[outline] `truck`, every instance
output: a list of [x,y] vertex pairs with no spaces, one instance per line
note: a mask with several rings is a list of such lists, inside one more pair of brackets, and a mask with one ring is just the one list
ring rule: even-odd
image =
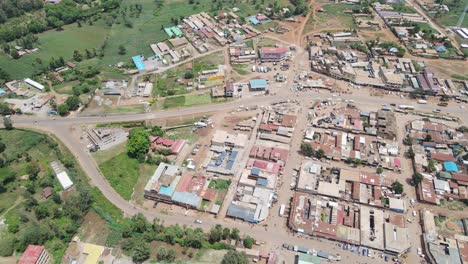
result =
[[418,104],[427,104],[427,100],[420,99],[419,101],[418,99]]
[[414,110],[414,106],[408,105],[399,105],[399,108],[405,110]]
[[294,246],[294,251],[306,254],[308,254],[310,251],[308,248],[302,247]]
[[285,211],[285,204],[281,204],[279,214],[281,216],[283,216]]

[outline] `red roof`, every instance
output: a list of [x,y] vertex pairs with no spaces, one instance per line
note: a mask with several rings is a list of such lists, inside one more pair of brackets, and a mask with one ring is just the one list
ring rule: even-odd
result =
[[452,172],[452,180],[461,181],[463,181],[468,182],[468,174],[464,173],[458,173]]
[[181,150],[182,150],[184,146],[186,141],[184,140],[179,140],[175,141],[171,147],[171,149],[172,153],[177,154],[179,154]]
[[208,201],[212,201],[215,194],[215,193],[214,189],[207,189],[204,195],[203,194],[203,199]]
[[449,161],[455,162],[455,158],[451,155],[442,153],[432,153],[431,158],[435,160],[444,162]]
[[372,185],[380,186],[380,178],[378,175],[374,174],[367,173],[365,172],[361,172],[360,177],[360,182],[365,184]]
[[37,261],[41,254],[44,250],[44,246],[32,245],[28,245],[28,246],[22,256],[18,264],[33,264]]
[[284,47],[281,47],[277,48],[262,48],[260,49],[260,53],[267,54],[279,54],[284,53],[288,51],[288,48]]

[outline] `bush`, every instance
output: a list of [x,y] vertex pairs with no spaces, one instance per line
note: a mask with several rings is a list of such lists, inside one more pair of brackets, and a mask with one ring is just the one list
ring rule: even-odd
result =
[[247,248],[251,249],[253,246],[255,242],[255,241],[252,237],[248,236],[245,239],[244,237],[243,243],[244,241],[244,246]]
[[221,263],[224,264],[248,264],[249,262],[247,255],[243,252],[239,252],[231,250],[232,251],[228,251],[224,256]]

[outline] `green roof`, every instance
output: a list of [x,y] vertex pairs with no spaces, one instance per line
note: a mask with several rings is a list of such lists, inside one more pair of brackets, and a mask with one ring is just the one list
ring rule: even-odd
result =
[[447,179],[451,179],[452,177],[451,173],[444,171],[442,171],[438,173],[438,177],[440,178]]
[[307,254],[300,254],[297,259],[297,264],[319,264],[321,263],[321,259],[320,257]]

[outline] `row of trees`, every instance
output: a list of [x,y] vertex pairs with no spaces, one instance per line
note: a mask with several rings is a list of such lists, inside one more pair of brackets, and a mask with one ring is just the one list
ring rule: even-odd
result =
[[[101,11],[106,12],[110,10],[118,8],[120,6],[121,0],[107,0],[95,1],[96,4],[85,10],[83,10],[81,4],[77,4],[81,1],[63,0],[61,3],[52,5],[46,5],[45,8],[46,17],[33,16],[22,23],[13,23],[9,26],[0,28],[0,42],[9,42],[29,34],[35,34],[54,28],[61,29],[64,25],[91,18],[91,17],[100,15]],[[10,17],[18,16],[24,13],[22,12],[13,12],[8,9],[0,8],[0,24],[2,20],[2,12],[15,14]],[[41,2],[41,5],[36,8],[42,8],[42,0],[23,0],[19,1],[15,0],[9,0],[5,2]],[[9,18],[7,14],[3,15],[3,21],[6,22]],[[6,1],[1,1],[0,5]]]
[[[204,233],[201,228],[193,228],[182,227],[178,225],[165,226],[156,218],[151,225],[141,213],[127,220],[123,225],[122,236],[123,240],[122,245],[123,250],[136,262],[142,262],[146,260],[150,257],[150,249],[149,244],[153,241],[161,241],[171,245],[178,244],[184,248],[182,253],[185,254],[190,248],[197,249],[203,248],[224,249],[234,249],[230,245],[222,242],[222,240],[230,239],[239,240],[239,230],[235,229],[223,228],[221,225],[217,225],[211,229],[209,233]],[[157,251],[157,261],[164,262],[171,262],[175,260],[176,256],[175,252],[171,249],[163,247],[159,247]],[[252,237],[244,238],[244,243],[251,247],[255,242]],[[235,254],[235,256],[228,256],[228,260],[236,259],[240,257]],[[222,262],[225,263],[238,263],[236,262]],[[189,257],[194,257],[189,252]]]
[[302,143],[300,148],[303,155],[307,156],[308,157],[314,157],[318,159],[320,159],[324,157],[325,155],[325,153],[323,149],[321,149],[315,150],[311,144],[307,143]]

